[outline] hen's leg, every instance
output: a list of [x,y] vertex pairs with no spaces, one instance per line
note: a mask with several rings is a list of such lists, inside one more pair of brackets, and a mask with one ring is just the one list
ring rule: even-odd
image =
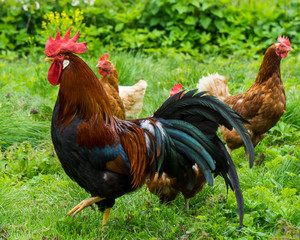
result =
[[95,203],[103,200],[106,198],[102,198],[98,196],[96,197],[94,197],[86,199],[81,202],[75,207],[70,211],[69,211],[67,215],[69,216],[73,213],[72,217],[74,217],[74,216],[85,208],[89,206],[91,206]]
[[230,156],[231,154],[232,150],[226,145],[226,148],[229,154]]
[[245,152],[245,156],[247,160],[249,158],[249,154],[245,146],[244,148]]
[[187,212],[189,209],[189,199],[187,198],[185,198],[185,208]]
[[104,211],[103,216],[102,231],[105,231],[106,226],[105,226],[108,221],[110,213],[111,208],[106,208]]

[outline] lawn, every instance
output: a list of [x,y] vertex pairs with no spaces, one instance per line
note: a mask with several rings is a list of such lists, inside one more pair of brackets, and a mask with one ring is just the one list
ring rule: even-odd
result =
[[[156,196],[152,195],[143,187],[137,191],[123,196],[117,200],[110,217],[109,226],[105,232],[101,233],[102,212],[86,209],[73,218],[66,215],[68,211],[89,195],[65,174],[54,152],[50,135],[50,128],[52,109],[55,103],[58,87],[51,86],[46,79],[49,64],[43,62],[44,55],[37,59],[28,57],[12,61],[0,60],[0,148],[0,239],[187,239],[238,239],[238,218],[235,197],[232,191],[227,195],[223,180],[217,176],[214,187],[208,186],[190,201],[190,210],[185,212],[183,196],[179,197],[169,205],[161,204]],[[245,202],[245,210],[244,227],[239,239],[300,239],[300,137],[299,98],[300,55],[292,51],[281,63],[281,71],[287,98],[287,111],[276,126],[267,133],[264,140],[256,147],[256,164],[251,170],[242,148],[233,152],[233,159],[237,167]],[[254,82],[263,56],[254,55],[250,58],[238,54],[227,58],[216,56],[201,56],[197,59],[181,58],[170,58],[154,55],[119,53],[110,53],[110,58],[115,64],[119,72],[120,85],[131,85],[143,78],[148,82],[143,111],[140,117],[150,116],[168,97],[170,88],[176,83],[181,82],[186,89],[194,89],[200,77],[209,73],[217,72],[229,78],[229,87],[231,94],[243,93]],[[83,53],[82,58],[92,67],[96,65],[98,56],[86,59]]]

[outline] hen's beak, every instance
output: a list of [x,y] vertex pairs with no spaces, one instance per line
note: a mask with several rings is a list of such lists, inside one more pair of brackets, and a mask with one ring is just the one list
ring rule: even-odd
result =
[[53,61],[55,59],[52,57],[46,57],[44,60],[44,62]]
[[101,66],[102,65],[98,64],[94,67],[99,68],[101,68]]

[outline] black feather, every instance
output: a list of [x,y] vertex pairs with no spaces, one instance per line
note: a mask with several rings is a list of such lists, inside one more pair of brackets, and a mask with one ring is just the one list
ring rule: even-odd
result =
[[[208,183],[211,175],[208,171],[207,159],[203,158],[203,155],[195,150],[193,146],[195,141],[199,143],[205,148],[207,152],[215,161],[215,169],[210,169],[210,172],[215,172],[216,175],[221,175],[224,179],[228,192],[228,186],[235,192],[239,213],[240,224],[239,228],[242,228],[244,212],[244,204],[242,192],[240,187],[237,173],[233,162],[224,145],[216,134],[218,125],[223,125],[231,130],[235,128],[243,140],[249,155],[249,159],[250,167],[252,167],[254,159],[254,149],[251,140],[247,131],[243,124],[249,123],[225,104],[214,97],[205,94],[206,92],[197,93],[197,90],[186,92],[181,92],[171,97],[154,113],[154,117],[163,123],[167,133],[171,137],[168,141],[173,143],[170,151],[174,150],[177,154],[179,165],[182,166],[182,163],[189,167],[193,161],[197,163],[205,176]],[[191,189],[194,185],[193,171],[189,171],[187,167],[183,167],[188,179],[188,184],[187,188]],[[160,169],[167,172],[174,173],[168,169],[168,164]],[[179,178],[181,174],[179,170],[176,176]],[[170,162],[170,153],[168,153],[168,162]],[[165,145],[170,147],[170,142]],[[188,139],[193,137],[193,141]],[[198,157],[198,161],[194,159]]]

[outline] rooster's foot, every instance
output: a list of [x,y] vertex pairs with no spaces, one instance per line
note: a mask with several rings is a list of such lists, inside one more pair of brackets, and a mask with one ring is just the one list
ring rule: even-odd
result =
[[111,208],[106,208],[104,211],[103,216],[102,231],[106,231],[104,230],[108,228],[108,226],[105,226],[108,221]]
[[73,213],[72,217],[76,216],[77,214],[78,213],[84,209],[85,208],[89,206],[91,206],[93,210],[94,209],[93,204],[100,201],[104,200],[106,198],[102,198],[97,196],[98,197],[94,197],[86,199],[81,202],[75,207],[70,211],[69,211],[67,215],[69,216]]

